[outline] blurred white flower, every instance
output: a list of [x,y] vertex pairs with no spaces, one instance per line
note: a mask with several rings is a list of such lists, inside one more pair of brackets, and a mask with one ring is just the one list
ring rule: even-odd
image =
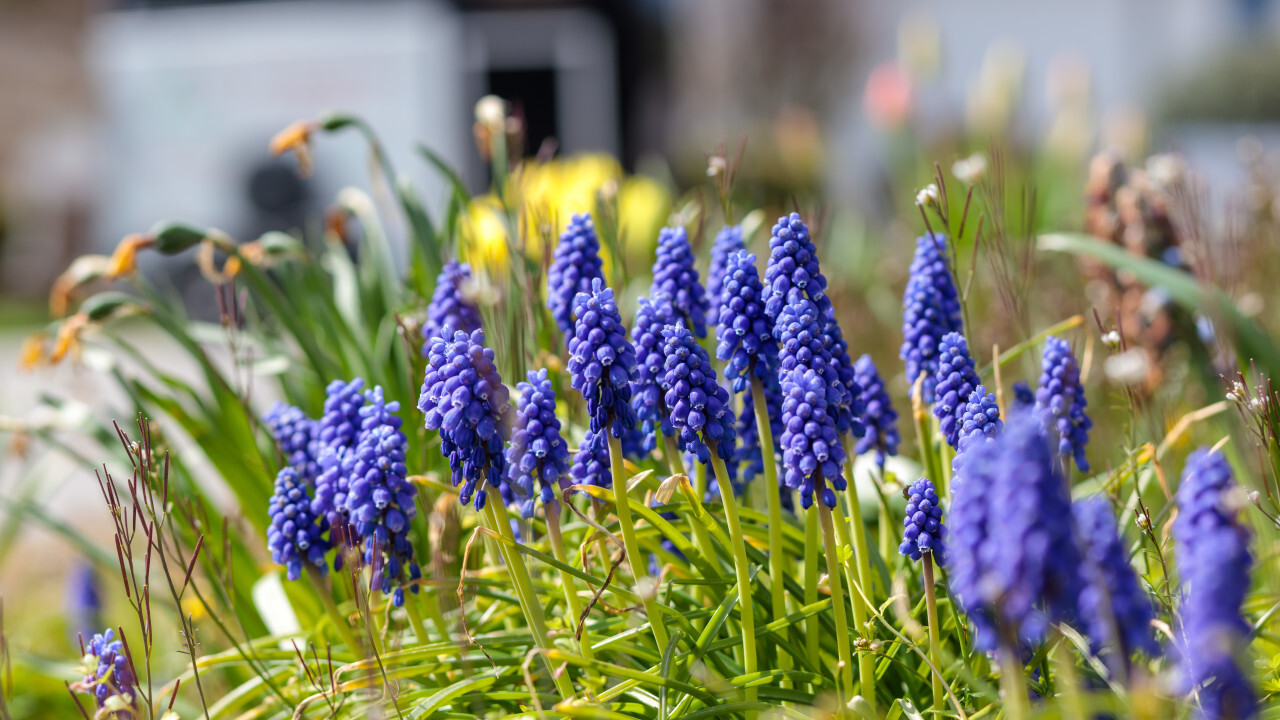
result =
[[980,153],[974,153],[968,157],[956,161],[952,167],[953,175],[959,180],[967,184],[973,184],[982,179],[989,167],[985,156]]
[[1148,361],[1145,351],[1139,348],[1135,348],[1107,358],[1104,364],[1104,370],[1107,377],[1113,381],[1128,385],[1133,385],[1142,382],[1148,375]]
[[931,183],[917,192],[915,204],[922,207],[927,204],[936,205],[939,197],[939,192],[936,184]]
[[1120,347],[1121,343],[1121,337],[1118,331],[1113,330],[1104,334],[1101,339],[1104,345],[1108,348],[1114,350]]
[[475,106],[475,114],[476,122],[489,128],[502,128],[505,122],[506,110],[505,100],[495,95],[487,95],[478,100]]

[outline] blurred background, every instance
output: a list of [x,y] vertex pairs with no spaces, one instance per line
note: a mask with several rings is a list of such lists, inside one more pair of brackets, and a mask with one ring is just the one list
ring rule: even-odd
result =
[[[394,166],[411,176],[433,213],[445,205],[449,188],[415,149],[419,142],[456,168],[472,193],[483,194],[492,178],[475,140],[477,100],[497,94],[520,123],[524,156],[578,158],[565,170],[593,194],[614,178],[621,181],[620,213],[650,218],[630,259],[644,269],[658,228],[693,188],[708,188],[708,156],[728,157],[743,208],[804,212],[819,232],[840,308],[857,350],[896,370],[901,288],[921,221],[914,196],[935,177],[1006,171],[1011,206],[1034,197],[1018,231],[1084,230],[1183,268],[1177,235],[1148,192],[1191,167],[1202,181],[1206,226],[1234,228],[1252,241],[1255,274],[1274,265],[1280,138],[1280,9],[1267,0],[1079,0],[1067,4],[990,0],[882,3],[853,0],[738,0],[243,2],[0,0],[0,418],[71,427],[120,397],[86,361],[19,373],[24,338],[50,322],[49,288],[76,257],[111,253],[122,238],[170,218],[218,228],[243,241],[273,230],[314,232],[342,187],[370,185],[368,146],[354,132],[314,143],[314,174],[300,176],[295,158],[271,156],[268,141],[286,125],[334,108],[359,113],[377,130]],[[0,523],[0,592],[63,580],[74,553],[55,528],[78,514],[101,513],[87,465],[63,455],[0,463],[0,495],[12,521]],[[1158,315],[1166,301],[1142,291],[1127,301],[1125,278],[1075,273],[1042,301],[1033,328],[1102,306],[1142,315],[1153,364],[1171,348],[1177,317]],[[186,258],[144,258],[143,271],[182,297],[195,315],[213,317],[213,294],[188,254]],[[1235,295],[1247,314],[1263,314],[1267,298],[1244,287]],[[1157,397],[1166,375],[1141,369],[1135,382]],[[36,497],[47,516],[37,528],[16,521]],[[978,331],[987,348],[1014,332],[991,326]],[[163,347],[155,345],[157,363],[181,377],[193,368],[167,365]],[[11,457],[23,458],[23,433],[9,435]],[[1171,151],[1182,159],[1147,165],[1150,154]],[[890,382],[898,399],[907,389],[900,371]],[[1192,329],[1208,344],[1213,328]],[[85,532],[108,536],[104,521]],[[952,163],[978,157],[980,168]]]

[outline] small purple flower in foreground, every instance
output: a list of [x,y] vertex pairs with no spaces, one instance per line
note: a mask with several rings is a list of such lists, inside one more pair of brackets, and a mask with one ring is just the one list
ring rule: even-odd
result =
[[671,297],[672,305],[677,316],[685,321],[699,338],[706,337],[706,316],[709,306],[708,299],[695,268],[695,258],[684,227],[666,227],[659,231],[650,297],[666,292]]
[[109,628],[103,633],[94,635],[84,649],[85,653],[81,670],[85,673],[83,679],[72,686],[73,690],[93,694],[99,710],[94,717],[104,720],[131,720],[138,717],[138,694],[137,681],[122,642],[114,638],[114,630]]
[[829,352],[825,346],[818,306],[794,288],[788,302],[779,315],[774,331],[781,344],[780,356],[783,430],[779,447],[783,457],[785,485],[801,492],[802,505],[806,509],[812,506],[815,492],[820,490],[822,502],[828,507],[835,507],[836,497],[833,490],[844,490],[846,486],[842,473],[845,456],[835,425],[835,412],[845,392],[832,366]]
[[318,444],[318,423],[298,408],[279,401],[264,415],[262,419],[287,463],[294,468],[306,479],[314,479],[318,470],[317,462]]
[[644,449],[651,452],[657,445],[657,431],[669,436],[674,434],[660,384],[665,362],[665,343],[662,333],[663,328],[677,321],[671,297],[668,293],[660,292],[649,298],[641,297],[632,332],[632,337],[637,359],[635,377],[631,384],[632,408],[641,424],[644,435]]
[[947,241],[943,235],[919,237],[903,299],[903,342],[899,355],[905,362],[908,383],[912,388],[921,374],[925,376],[922,385],[922,401],[928,403],[934,400],[934,376],[938,368],[938,348],[943,335],[953,332],[964,332],[959,297],[954,284],[945,250]]
[[720,457],[725,460],[733,459],[735,449],[734,420],[727,391],[718,384],[716,374],[705,351],[682,322],[664,328],[665,352],[665,371],[662,381],[665,402],[671,413],[671,421],[679,436],[681,448],[690,451],[704,464],[710,463],[711,457],[709,445],[714,444]]
[[449,339],[436,338],[430,343],[427,368],[418,405],[423,414],[426,429],[439,431],[442,440],[441,453],[449,458],[453,486],[460,487],[459,498],[464,505],[474,500],[476,510],[483,508],[486,492],[476,493],[477,484],[483,477],[496,487],[506,472],[504,447],[509,431],[504,419],[508,409],[508,393],[495,366],[493,350],[485,347],[483,330],[470,333],[457,332]]
[[[386,402],[381,386],[367,392],[368,403],[361,411],[363,423],[349,482],[347,505],[350,521],[362,542],[364,563],[372,568],[371,587],[389,594],[394,586],[393,604],[398,607],[404,604],[403,585],[407,579],[412,582],[421,577],[412,542],[408,538],[410,523],[417,513],[415,488],[407,479],[405,460],[406,438],[401,429],[402,419],[394,414],[401,408],[398,402]],[[415,594],[420,590],[415,582],[410,587]]]
[[1004,426],[994,394],[987,393],[984,385],[977,385],[970,394],[960,416],[958,432],[957,451],[963,451],[969,443],[977,441],[990,442],[998,436]]
[[1051,335],[1046,340],[1042,363],[1042,370],[1036,395],[1036,409],[1047,429],[1056,432],[1057,452],[1063,458],[1073,458],[1080,472],[1088,472],[1089,464],[1085,456],[1085,447],[1088,442],[1092,422],[1085,412],[1086,404],[1084,389],[1081,384],[1078,365],[1068,343]]
[[901,554],[909,557],[914,561],[920,560],[924,553],[929,553],[939,567],[943,566],[946,552],[946,529],[942,522],[942,509],[933,484],[926,478],[921,477],[910,486],[908,503],[905,510],[903,538],[899,548]]
[[746,248],[741,226],[725,226],[717,235],[710,250],[711,258],[707,278],[706,292],[709,303],[707,322],[713,326],[718,325],[723,282],[728,273],[729,259]]
[[742,393],[750,384],[753,375],[764,380],[776,376],[778,345],[773,336],[773,323],[764,312],[764,289],[755,265],[756,257],[744,250],[727,257],[721,293],[712,300],[719,307],[716,357],[726,363],[725,375],[735,393]]
[[318,516],[312,509],[312,502],[305,479],[292,467],[281,468],[277,476],[268,509],[270,524],[268,531],[268,547],[275,563],[285,566],[288,580],[298,580],[305,563],[315,566],[322,574],[326,572],[325,556],[330,547],[324,535],[328,529],[327,519]]
[[1239,658],[1247,657],[1250,625],[1241,612],[1249,588],[1252,559],[1248,546],[1249,534],[1237,517],[1241,492],[1222,453],[1200,449],[1189,456],[1177,494],[1179,514],[1173,527],[1179,573],[1184,587],[1179,644],[1186,692],[1197,688],[1201,715],[1208,720],[1242,720],[1256,716],[1258,700]]
[[869,355],[863,355],[855,363],[856,382],[860,393],[863,412],[861,420],[865,428],[864,436],[858,439],[855,448],[856,454],[864,454],[875,449],[878,466],[883,470],[887,457],[896,455],[901,440],[897,427],[898,414],[893,407],[877,368]]
[[570,222],[555,248],[547,277],[547,304],[555,321],[562,331],[567,334],[573,332],[575,316],[574,302],[578,293],[591,291],[593,280],[603,278],[603,268],[600,256],[600,247],[590,214],[573,215]]
[[561,424],[556,415],[556,396],[546,368],[528,372],[528,381],[519,383],[520,396],[517,407],[517,414],[507,455],[511,483],[524,499],[520,503],[521,513],[525,518],[533,517],[535,504],[534,478],[539,480],[538,497],[549,513],[558,511],[559,491],[571,484],[568,478],[570,461],[568,447],[561,435]]
[[942,337],[938,350],[938,366],[935,375],[935,402],[932,413],[940,420],[939,427],[945,439],[953,448],[957,448],[967,403],[974,390],[980,383],[963,334],[952,332]]
[[1140,650],[1152,655],[1158,651],[1150,624],[1154,616],[1151,598],[1143,589],[1131,564],[1112,509],[1106,497],[1095,496],[1077,501],[1073,506],[1078,535],[1081,540],[1085,581],[1080,597],[1080,612],[1095,652],[1105,648],[1118,652],[1123,662],[1127,662],[1132,653]]
[[580,392],[586,401],[591,431],[596,432],[610,432],[614,437],[621,438],[627,429],[635,426],[635,416],[631,406],[631,383],[638,375],[635,349],[627,337],[612,292],[600,279],[594,279],[590,292],[579,293],[574,302],[574,313],[577,320],[568,344],[570,358],[567,367],[571,375],[571,386]]
[[773,227],[769,245],[770,251],[763,282],[766,315],[776,322],[786,306],[791,302],[791,290],[796,290],[816,305],[821,318],[832,306],[826,294],[827,282],[820,269],[815,246],[811,239],[808,228],[797,213],[792,213],[788,216],[781,217]]
[[453,260],[446,263],[438,277],[421,331],[424,342],[422,351],[425,358],[427,345],[433,338],[440,337],[445,327],[469,333],[481,327],[481,318],[479,310],[475,303],[465,295],[466,285],[472,280],[470,265]]
[[[965,481],[956,487],[951,519],[952,590],[974,622],[979,648],[993,650],[997,641],[987,617],[1016,633],[1025,642],[1041,641],[1050,622],[1075,620],[1078,616],[1082,559],[1075,541],[1070,502],[1065,482],[1035,419],[1022,414],[1011,419],[995,442],[970,446],[961,465]],[[980,522],[984,527],[967,527]]]
[[574,455],[570,471],[574,484],[595,486],[607,488],[612,487],[611,465],[606,434],[588,431],[585,436],[581,445]]
[[[318,424],[316,439],[319,450],[316,459],[315,497],[312,502],[313,512],[326,520],[339,534],[346,524],[346,497],[349,472],[354,459],[351,453],[357,441],[361,424],[360,409],[366,404],[363,393],[364,379],[356,378],[348,382],[333,380],[326,389],[327,396],[324,406],[324,412]],[[339,538],[333,537],[333,544],[338,544]],[[340,568],[341,558],[340,554],[336,560]]]

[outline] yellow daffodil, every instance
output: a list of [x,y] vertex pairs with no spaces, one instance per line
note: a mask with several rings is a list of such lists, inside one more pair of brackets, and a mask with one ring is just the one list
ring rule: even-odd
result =
[[297,159],[300,173],[304,176],[309,176],[313,167],[310,152],[310,141],[312,132],[317,128],[313,121],[298,121],[288,126],[275,135],[272,139],[269,146],[271,153],[276,156],[292,151]]
[[58,364],[70,351],[78,357],[81,350],[80,335],[89,322],[87,314],[78,313],[63,321],[59,328],[49,360],[50,364]]
[[20,349],[19,356],[20,368],[25,371],[29,371],[42,364],[48,359],[48,337],[43,333],[37,333],[25,339]]
[[501,205],[493,194],[474,198],[470,204],[462,224],[462,232],[467,249],[466,254],[468,261],[474,266],[487,270],[491,277],[505,275],[509,260],[509,239]]
[[106,272],[107,279],[113,279],[132,274],[137,270],[136,256],[139,249],[154,245],[155,239],[144,235],[134,234],[125,237],[119,244],[111,257]]

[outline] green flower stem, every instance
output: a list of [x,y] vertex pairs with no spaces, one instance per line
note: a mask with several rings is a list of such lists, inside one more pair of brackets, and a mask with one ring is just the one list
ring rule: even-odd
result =
[[657,431],[662,438],[664,452],[669,470],[673,474],[678,474],[687,475],[686,468],[684,467],[683,458],[676,445],[675,438],[664,433],[663,434],[660,429]]
[[1088,717],[1081,692],[1077,669],[1066,638],[1060,631],[1055,630],[1053,634],[1057,636],[1052,642],[1051,658],[1057,676],[1055,684],[1062,698],[1063,716],[1066,720],[1084,720]]
[[[744,661],[744,674],[749,675],[756,672],[757,666],[754,609],[754,605],[747,557],[733,489],[724,461],[718,454],[716,441],[712,440],[707,444],[710,450],[712,466],[725,512],[732,546],[741,613],[742,645]],[[753,685],[744,689],[746,702],[754,702],[757,697],[757,690]],[[754,713],[748,713],[748,717],[752,717]]]
[[853,468],[855,454],[850,452],[855,444],[850,436],[846,435],[843,439],[847,457],[843,471],[847,487],[846,496],[849,507],[849,519],[851,523],[852,537],[859,583],[870,603],[876,601],[872,579],[867,533],[860,502],[857,485],[854,477]]
[[325,579],[314,565],[307,564],[307,570],[311,578],[313,586],[327,614],[330,618],[341,640],[346,643],[351,652],[359,656],[361,645],[357,643],[346,618],[340,611],[332,597]]
[[[533,591],[532,583],[527,566],[521,553],[517,551],[504,551],[500,543],[500,551],[504,555],[513,584],[524,610],[535,644],[545,652],[553,648],[549,638],[542,606],[540,600]],[[484,511],[494,531],[514,544],[509,519],[499,490],[495,484],[486,481],[485,491],[488,495]],[[556,672],[550,660],[543,653],[543,659],[562,699],[573,697],[575,693],[567,675]]]
[[[712,543],[706,527],[702,521],[705,511],[702,507],[701,500],[705,495],[691,490],[684,493],[694,513],[694,517],[690,519],[690,525],[693,531],[695,544],[706,560],[717,568],[719,567],[718,556]],[[659,431],[664,443],[664,450],[670,472],[688,477],[681,455],[676,447],[675,438],[664,434]],[[681,488],[693,486],[688,482],[684,482]],[[699,593],[703,598],[710,598],[707,593]]]
[[[865,631],[869,613],[863,595],[867,593],[866,586],[857,575],[859,567],[853,554],[843,563],[849,588],[849,600],[855,624],[854,633],[859,634]],[[859,689],[864,698],[874,710],[875,704],[875,664],[874,657],[867,653],[860,653],[858,657],[858,667]],[[832,512],[836,538],[841,547],[854,547],[850,538],[850,527],[838,505]],[[846,462],[846,469],[852,463]],[[862,588],[862,592],[858,592],[857,588]],[[833,589],[833,601],[836,596]],[[862,545],[865,551],[865,540]]]
[[[934,576],[934,565],[931,552],[923,553],[923,578],[925,593],[929,640],[929,653],[931,662],[940,672],[943,668],[940,637],[940,627],[938,614]],[[945,699],[941,677],[935,672],[931,672],[933,701],[933,706],[936,713],[944,712]]]
[[[818,557],[820,538],[818,517],[815,512],[805,512],[804,586],[804,601],[806,606],[817,603],[819,566]],[[811,617],[806,622],[806,633],[805,640],[806,654],[812,667],[820,667],[819,640],[821,631],[819,618]]]
[[[780,494],[781,490],[778,482],[776,457],[763,382],[752,374],[751,389],[756,424],[764,465],[764,481],[769,521],[769,570],[772,618],[780,618],[786,616],[785,594],[783,579],[785,572],[782,532],[783,524]],[[792,657],[779,648],[777,662],[778,670],[790,670],[793,666]]]
[[419,611],[413,597],[411,596],[407,598],[404,606],[412,628],[417,639],[417,644],[424,644],[430,641]]
[[842,695],[837,699],[841,708],[853,697],[853,666],[847,617],[844,610],[844,601],[839,559],[839,550],[835,539],[831,510],[820,500],[820,493],[815,491],[815,507],[810,509],[810,514],[818,514],[822,528],[829,586],[832,598],[832,607],[835,621],[837,654],[838,659],[837,678]]
[[[560,521],[560,507],[558,503],[553,506],[545,506],[548,533],[554,558],[565,566],[569,564],[562,537]],[[560,570],[561,584],[565,596],[568,613],[566,625],[576,630],[579,620],[582,616],[582,605],[577,593],[573,576],[564,570]],[[577,643],[579,654],[588,659],[594,659],[589,632],[584,618],[581,637]]]
[[707,497],[708,481],[706,465],[695,461],[694,482],[694,490],[697,497],[702,498]]
[[627,489],[627,481],[623,469],[623,456],[620,439],[606,432],[608,443],[616,513],[618,517],[628,563],[631,568],[637,591],[641,598],[660,654],[664,652],[669,642],[669,638],[660,612],[653,597],[652,589],[640,587],[640,581],[644,576],[645,565],[640,559],[639,548],[633,523]]
[[1000,667],[1000,684],[1005,706],[1005,717],[1009,720],[1026,720],[1029,715],[1029,705],[1023,665],[1018,655],[1016,640],[1011,644],[1006,637],[998,651],[998,660]]

